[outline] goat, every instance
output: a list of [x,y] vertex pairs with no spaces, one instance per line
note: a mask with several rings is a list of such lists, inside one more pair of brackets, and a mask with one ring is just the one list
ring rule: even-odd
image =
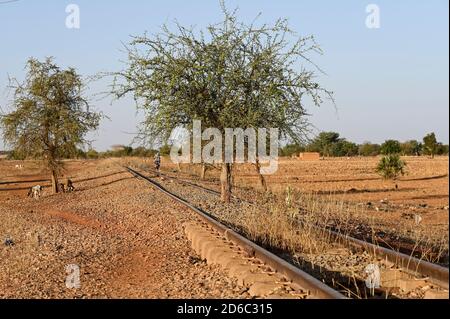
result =
[[43,189],[43,187],[39,185],[38,185],[31,187],[29,191],[27,196],[32,198],[37,199],[41,197]]
[[69,192],[69,193],[74,191],[75,189],[73,185],[73,182],[69,179],[67,179],[66,186],[66,191]]

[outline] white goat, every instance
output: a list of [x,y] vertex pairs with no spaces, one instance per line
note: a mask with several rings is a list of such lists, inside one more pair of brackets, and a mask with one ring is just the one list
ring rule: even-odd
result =
[[35,199],[39,199],[42,195],[43,187],[39,185],[38,185],[31,187],[28,193],[28,197],[34,198]]

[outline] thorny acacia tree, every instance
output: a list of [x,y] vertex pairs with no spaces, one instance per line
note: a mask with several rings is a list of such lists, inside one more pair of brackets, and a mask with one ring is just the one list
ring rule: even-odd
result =
[[16,152],[30,158],[41,158],[52,174],[52,188],[54,193],[58,193],[58,177],[63,166],[59,159],[76,154],[78,148],[86,142],[85,137],[88,132],[98,127],[101,115],[90,110],[88,102],[83,96],[83,81],[73,68],[62,70],[53,62],[52,58],[48,58],[43,62],[33,59],[29,59],[26,65],[27,74],[24,82],[20,83],[13,78],[10,85],[14,92],[10,113],[0,115],[0,127],[3,131],[4,141]]
[[[112,91],[118,99],[129,93],[133,94],[138,107],[145,111],[146,117],[141,126],[141,136],[149,141],[168,139],[172,130],[178,127],[190,128],[194,120],[201,120],[203,128],[214,127],[224,132],[225,128],[278,128],[281,135],[297,142],[303,141],[308,130],[307,115],[303,100],[306,96],[316,106],[321,105],[324,97],[333,98],[331,93],[314,80],[315,71],[321,71],[309,58],[309,53],[321,53],[312,36],[299,38],[289,28],[286,20],[279,20],[273,25],[256,26],[255,22],[249,25],[237,21],[236,11],[229,12],[221,1],[224,17],[223,23],[209,25],[205,31],[196,32],[191,28],[187,28],[176,23],[176,31],[171,31],[165,24],[160,33],[152,36],[146,35],[134,37],[128,47],[128,61],[124,70],[113,74],[115,78]],[[231,164],[222,164],[221,182],[222,186],[222,201],[229,201],[231,193]],[[313,66],[313,71],[305,69],[301,64],[302,60]]]

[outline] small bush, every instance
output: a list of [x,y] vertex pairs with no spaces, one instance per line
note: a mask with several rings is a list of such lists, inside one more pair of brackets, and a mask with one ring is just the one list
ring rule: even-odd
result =
[[392,154],[383,157],[380,161],[376,169],[377,173],[381,175],[385,179],[389,179],[396,180],[400,175],[404,175],[405,171],[406,163],[402,160],[398,154]]

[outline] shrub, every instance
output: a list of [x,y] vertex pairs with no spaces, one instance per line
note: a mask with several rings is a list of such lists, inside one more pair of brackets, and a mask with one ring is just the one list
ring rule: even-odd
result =
[[377,173],[381,175],[385,179],[389,179],[393,180],[397,179],[400,175],[404,175],[405,171],[406,163],[402,160],[398,154],[391,154],[383,157],[380,161],[376,169]]

